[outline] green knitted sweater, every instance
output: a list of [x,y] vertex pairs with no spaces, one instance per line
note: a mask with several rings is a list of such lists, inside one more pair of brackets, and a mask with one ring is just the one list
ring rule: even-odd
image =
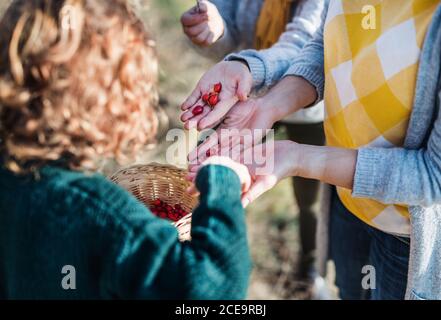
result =
[[8,299],[245,299],[251,265],[247,243],[244,213],[240,201],[240,182],[234,172],[223,166],[207,166],[200,171],[196,183],[201,193],[200,204],[194,212],[191,242],[180,243],[175,229],[169,222],[154,217],[149,210],[128,193],[99,175],[90,175],[53,168],[41,169],[40,178],[16,176],[5,170],[0,170],[0,298]]

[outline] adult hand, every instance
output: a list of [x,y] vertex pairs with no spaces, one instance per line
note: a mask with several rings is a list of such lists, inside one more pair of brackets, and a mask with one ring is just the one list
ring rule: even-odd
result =
[[[266,192],[273,188],[277,183],[285,178],[298,175],[299,165],[300,167],[301,145],[291,141],[278,141],[273,143],[266,143],[254,146],[251,148],[243,151],[239,160],[246,168],[251,177],[251,185],[243,189],[242,201],[244,208],[252,202]],[[189,180],[194,179],[201,167],[210,162],[219,158],[216,156],[206,160],[202,166],[196,167],[196,171],[190,172],[188,176]],[[235,161],[230,159],[232,163],[236,163]],[[220,157],[223,159],[229,159],[225,157]]]
[[219,40],[224,33],[225,28],[223,19],[216,6],[212,3],[205,0],[199,1],[199,5],[192,8],[183,14],[181,18],[181,22],[184,32],[193,43],[199,46],[210,46]]
[[[239,101],[246,101],[252,89],[252,76],[246,64],[238,61],[223,61],[212,67],[201,79],[192,93],[183,104],[181,108],[184,112],[181,117],[186,129],[195,128],[201,130],[214,127],[221,122],[230,109]],[[202,96],[212,91],[214,87],[218,83],[222,83],[222,89],[219,95],[219,102],[213,109],[202,101]],[[203,112],[195,116],[192,111],[199,106],[203,106]]]
[[[220,155],[229,156],[237,160],[240,154],[233,154],[235,152],[249,148],[256,144],[260,143],[263,138],[267,133],[267,131],[273,127],[274,123],[272,108],[266,105],[262,99],[250,99],[249,101],[237,103],[228,113],[216,132],[210,135],[207,140],[190,153],[188,157],[190,172],[197,170],[197,166],[208,158],[213,155]],[[241,148],[236,148],[239,143]]]
[[[274,187],[282,180],[289,177],[298,175],[301,158],[301,145],[291,141],[277,141],[273,144],[266,144],[254,146],[249,154],[253,155],[253,159],[242,159],[242,162],[247,166],[252,178],[252,183],[248,191],[242,195],[242,202],[244,207],[246,207],[260,196]],[[262,154],[264,155],[265,163],[263,166],[261,162]],[[254,160],[259,159],[259,161]]]

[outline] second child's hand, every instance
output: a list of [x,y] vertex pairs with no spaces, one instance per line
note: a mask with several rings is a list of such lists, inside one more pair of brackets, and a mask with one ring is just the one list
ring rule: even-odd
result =
[[221,14],[215,4],[206,0],[199,0],[192,8],[183,13],[181,17],[181,23],[185,34],[196,46],[207,47],[213,45],[223,36],[225,29],[224,21]]

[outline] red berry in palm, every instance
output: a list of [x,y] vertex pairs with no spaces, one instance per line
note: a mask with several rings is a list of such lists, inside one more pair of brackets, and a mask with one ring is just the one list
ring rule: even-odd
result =
[[192,114],[195,116],[197,116],[203,113],[204,109],[202,106],[197,106],[192,110]]
[[214,88],[214,92],[219,93],[222,91],[222,83],[219,83],[215,85]]
[[204,103],[208,103],[208,100],[210,96],[207,92],[206,94],[202,95],[202,100]]
[[212,151],[208,150],[206,152],[206,157],[210,157],[211,156],[211,152]]
[[214,94],[209,97],[208,104],[212,107],[216,106],[218,104],[219,100],[219,96],[216,94]]

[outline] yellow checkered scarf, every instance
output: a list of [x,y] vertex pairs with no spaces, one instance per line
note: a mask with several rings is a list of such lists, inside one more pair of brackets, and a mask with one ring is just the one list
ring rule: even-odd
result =
[[269,48],[277,42],[281,34],[283,33],[290,18],[292,5],[294,0],[265,0],[262,7],[259,18],[256,25],[255,46],[257,50],[265,49]]

